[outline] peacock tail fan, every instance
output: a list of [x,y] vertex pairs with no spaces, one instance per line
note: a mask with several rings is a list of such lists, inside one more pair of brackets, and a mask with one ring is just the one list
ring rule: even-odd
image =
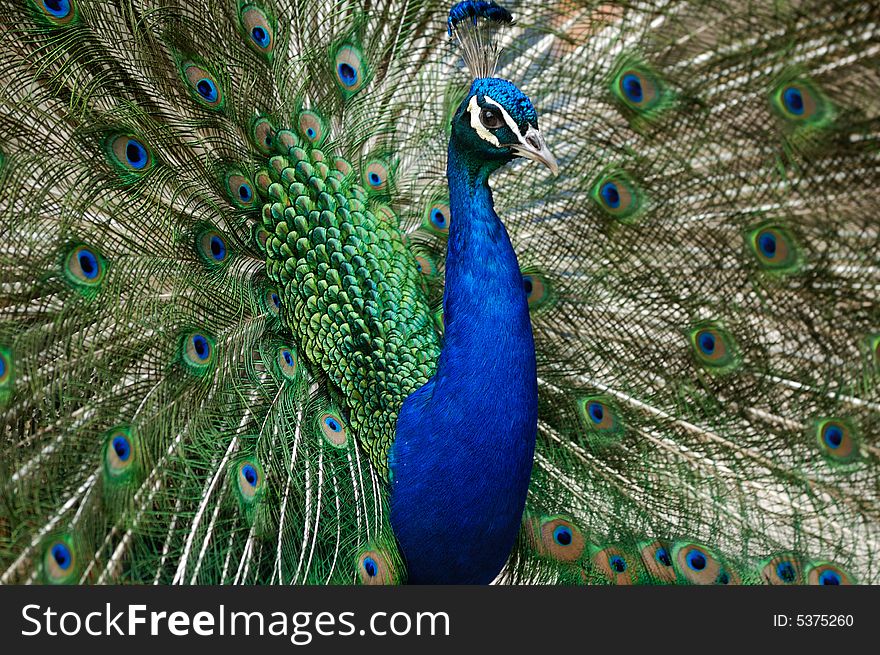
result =
[[[451,216],[444,171],[450,119],[472,79],[448,41],[446,2],[89,0],[0,0],[0,417],[0,580],[4,583],[400,583],[407,574],[388,521],[387,456],[401,403],[433,374],[441,346],[444,257]],[[494,74],[518,83],[539,111],[542,131],[559,162],[559,176],[515,162],[494,178],[494,198],[521,264],[538,357],[539,421],[534,470],[519,542],[498,581],[580,584],[837,584],[880,581],[880,232],[875,188],[880,187],[879,10],[866,2],[593,1],[509,2]]]

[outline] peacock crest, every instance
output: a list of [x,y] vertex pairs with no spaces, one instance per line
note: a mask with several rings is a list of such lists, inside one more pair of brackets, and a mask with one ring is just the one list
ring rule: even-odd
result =
[[[177,0],[0,0],[0,352],[0,580],[4,583],[399,583],[411,580],[587,584],[848,584],[880,581],[880,284],[878,216],[880,93],[874,49],[880,17],[873,3],[671,1],[458,3],[373,1],[212,0],[198,5]],[[506,456],[514,418],[535,421],[514,476]],[[460,573],[493,547],[504,519],[511,537],[501,561],[479,561],[479,579]],[[492,171],[492,183],[463,192],[455,169]],[[411,540],[445,545],[431,564],[417,563]],[[446,497],[420,512],[398,513],[400,502]],[[474,509],[443,511],[467,496]],[[499,517],[477,511],[488,498]]]

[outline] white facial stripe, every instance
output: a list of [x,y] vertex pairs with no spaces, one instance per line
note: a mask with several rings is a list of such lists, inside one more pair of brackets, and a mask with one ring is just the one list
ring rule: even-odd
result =
[[518,126],[516,123],[508,113],[499,103],[489,96],[485,94],[484,100],[494,105],[500,111],[505,122],[509,128],[520,141],[522,143],[522,137]]
[[482,139],[497,147],[500,146],[499,139],[486,128],[482,124],[479,117],[481,109],[478,103],[476,95],[474,95],[469,102],[468,106],[468,110],[470,114],[470,121],[472,127]]
[[[497,147],[501,145],[498,139],[490,130],[483,126],[479,117],[481,109],[475,94],[469,102],[468,107],[472,127],[482,139]],[[499,111],[502,117],[509,128],[517,138],[521,144],[525,145],[524,137],[520,133],[519,127],[509,114],[499,103],[489,96],[485,94],[484,101],[489,104]]]

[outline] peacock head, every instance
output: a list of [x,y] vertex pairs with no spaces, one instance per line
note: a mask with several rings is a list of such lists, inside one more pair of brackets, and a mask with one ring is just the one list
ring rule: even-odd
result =
[[558,164],[546,145],[537,125],[537,113],[528,97],[509,81],[497,78],[486,77],[476,79],[453,117],[451,142],[459,154],[471,160],[488,174],[517,157],[523,157],[545,164],[554,174],[558,173]]

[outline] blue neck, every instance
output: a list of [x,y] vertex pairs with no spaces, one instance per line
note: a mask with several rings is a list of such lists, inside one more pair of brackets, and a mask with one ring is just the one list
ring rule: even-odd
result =
[[495,212],[487,177],[499,164],[481,165],[459,154],[452,142],[447,165],[451,213],[444,300],[444,343],[435,375],[405,401],[398,419],[396,439],[389,457],[392,475],[391,523],[406,560],[410,583],[489,583],[503,567],[517,537],[531,471],[537,425],[537,389],[534,344],[521,273],[506,230]]

